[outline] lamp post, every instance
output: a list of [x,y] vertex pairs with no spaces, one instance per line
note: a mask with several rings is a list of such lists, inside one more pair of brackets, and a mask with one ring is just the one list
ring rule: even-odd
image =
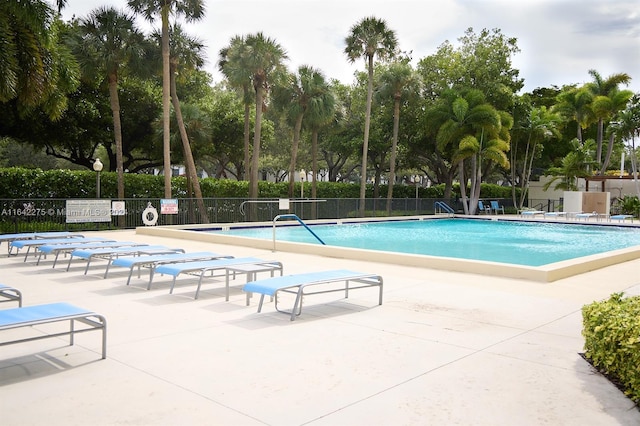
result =
[[306,172],[303,168],[302,170],[300,170],[301,189],[301,198],[304,198],[304,184],[306,177]]
[[101,159],[96,159],[93,164],[93,170],[97,172],[96,191],[96,198],[100,198],[100,172],[101,172],[103,168],[103,163],[99,160]]

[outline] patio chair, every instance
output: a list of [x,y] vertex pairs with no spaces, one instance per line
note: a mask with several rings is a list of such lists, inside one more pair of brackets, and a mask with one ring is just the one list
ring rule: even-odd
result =
[[496,214],[500,211],[503,213],[501,214],[505,214],[504,206],[499,205],[498,201],[490,201],[490,206],[491,208]]
[[491,208],[489,205],[485,205],[483,201],[478,201],[478,206],[479,212],[481,212],[487,214],[491,214]]

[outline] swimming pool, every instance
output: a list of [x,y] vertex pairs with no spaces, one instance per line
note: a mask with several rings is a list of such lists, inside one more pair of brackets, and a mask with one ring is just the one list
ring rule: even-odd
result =
[[[640,259],[640,227],[633,225],[617,225],[609,223],[570,224],[563,220],[522,219],[517,217],[483,218],[456,217],[452,219],[429,215],[378,219],[346,219],[338,221],[306,221],[309,226],[331,245],[320,245],[312,235],[294,222],[279,222],[276,233],[277,241],[273,240],[272,222],[221,224],[204,227],[200,225],[148,227],[137,228],[136,233],[156,236],[222,244],[232,252],[234,245],[266,250],[364,261],[520,279],[547,283],[624,262]],[[394,230],[376,243],[372,240],[361,241],[354,248],[352,231],[377,228],[382,223]],[[405,248],[416,247],[424,254],[389,251],[399,240]],[[426,234],[420,235],[413,227],[420,227],[426,224],[434,225]],[[334,230],[334,237],[324,232],[320,225],[327,225]],[[349,246],[337,246],[339,237],[350,242]],[[282,240],[286,232],[294,235],[291,242]],[[631,235],[631,239],[619,244],[615,241]],[[474,224],[486,225],[477,230],[472,232]],[[569,227],[557,227],[552,222],[561,223]],[[499,238],[496,230],[507,230]],[[509,258],[498,258],[499,253]],[[428,239],[438,235],[439,240]]]
[[[496,262],[519,265],[538,266],[640,245],[640,229],[571,224],[476,220],[472,219],[443,219],[439,220],[425,220],[355,223],[336,225],[313,225],[309,228],[327,245],[362,249]],[[278,226],[276,233],[277,241],[321,244],[308,230],[299,226]],[[273,227],[254,227],[241,229],[208,231],[214,233],[269,240],[273,239]]]

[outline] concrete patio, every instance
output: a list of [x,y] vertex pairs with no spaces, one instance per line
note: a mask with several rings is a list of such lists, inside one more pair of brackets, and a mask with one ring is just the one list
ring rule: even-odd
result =
[[378,307],[376,289],[355,290],[347,301],[334,294],[306,298],[302,315],[294,323],[266,302],[262,313],[257,313],[257,297],[246,307],[242,275],[233,282],[230,301],[224,301],[224,278],[206,278],[199,300],[193,300],[197,277],[179,277],[174,294],[169,294],[170,278],[158,276],[148,292],[146,272],[126,287],[128,269],[112,269],[107,279],[103,278],[106,261],[94,261],[85,277],[83,260],[74,261],[67,273],[65,260],[52,269],[52,258],[35,265],[37,257],[9,256],[2,245],[0,282],[23,291],[25,305],[64,301],[98,312],[108,319],[108,358],[101,361],[99,333],[80,334],[72,347],[63,339],[48,339],[0,348],[0,396],[2,425],[451,425],[640,425],[640,412],[630,400],[582,359],[581,306],[620,291],[640,295],[640,259],[546,284],[510,279],[291,253],[140,235],[131,230],[84,234],[184,248],[188,251],[206,251],[282,261],[285,274],[340,268],[376,273],[384,276],[384,303]]

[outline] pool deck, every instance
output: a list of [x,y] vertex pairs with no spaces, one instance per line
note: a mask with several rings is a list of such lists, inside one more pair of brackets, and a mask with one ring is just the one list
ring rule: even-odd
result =
[[108,351],[106,360],[100,360],[100,338],[96,332],[78,335],[75,346],[68,346],[63,339],[48,339],[0,348],[0,392],[2,425],[450,425],[640,425],[640,411],[620,391],[582,359],[581,306],[621,291],[640,295],[640,260],[636,259],[548,283],[325,256],[146,235],[127,230],[84,234],[172,247],[281,261],[287,274],[343,268],[379,274],[384,278],[384,303],[378,307],[376,289],[353,291],[347,302],[332,294],[305,298],[304,313],[295,321],[273,309],[273,303],[265,303],[262,313],[257,313],[257,299],[246,307],[242,275],[232,284],[230,301],[224,301],[224,279],[206,278],[198,300],[193,299],[197,278],[179,278],[174,294],[169,294],[170,277],[156,276],[152,290],[146,290],[146,274],[125,286],[128,270],[112,268],[107,279],[102,278],[106,261],[94,261],[85,277],[83,261],[75,261],[68,272],[49,258],[36,265],[36,258],[7,257],[5,246],[0,246],[1,283],[21,289],[25,305],[65,301],[103,314],[108,320]]

